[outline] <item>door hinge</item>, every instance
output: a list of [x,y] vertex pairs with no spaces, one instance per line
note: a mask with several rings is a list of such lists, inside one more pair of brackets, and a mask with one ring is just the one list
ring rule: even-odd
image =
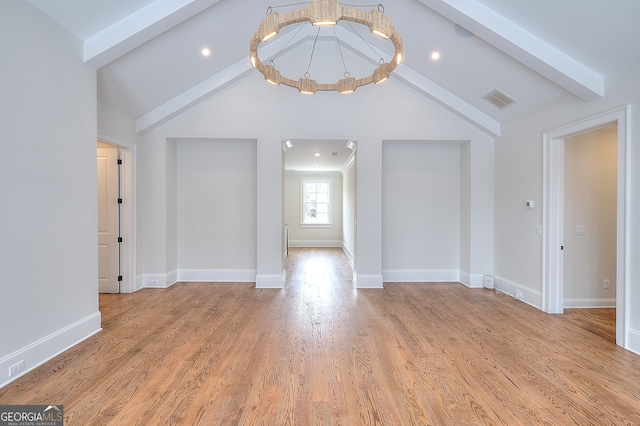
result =
[[118,204],[122,204],[123,203],[123,199],[122,198],[118,198],[117,201]]
[[117,163],[118,165],[122,165],[123,164],[122,159],[117,159]]
[[561,252],[563,249],[564,251],[564,247],[562,244],[560,247]]
[[117,280],[120,282],[123,281],[123,276],[119,275],[121,276],[118,276]]
[[118,243],[122,243],[123,242],[123,238],[122,237],[118,237],[117,241]]

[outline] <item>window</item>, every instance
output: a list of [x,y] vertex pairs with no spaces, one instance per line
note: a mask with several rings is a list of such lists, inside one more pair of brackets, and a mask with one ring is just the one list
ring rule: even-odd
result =
[[331,224],[331,180],[320,180],[316,179],[312,180],[302,179],[302,219],[301,223],[305,225],[327,225]]

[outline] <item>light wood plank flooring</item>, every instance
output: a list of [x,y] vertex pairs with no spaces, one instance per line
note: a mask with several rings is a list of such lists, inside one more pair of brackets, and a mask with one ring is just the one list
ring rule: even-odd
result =
[[388,284],[384,290],[354,290],[351,281],[352,271],[340,249],[291,249],[287,264],[287,285],[283,290],[253,288],[254,284],[202,283],[177,284],[166,290],[148,289],[129,295],[100,295],[103,331],[0,390],[0,404],[63,404],[67,425],[442,425],[628,425],[640,423],[640,357],[615,346],[615,312],[611,310],[570,310],[564,315],[548,315],[510,297],[483,289],[469,289],[459,284]]

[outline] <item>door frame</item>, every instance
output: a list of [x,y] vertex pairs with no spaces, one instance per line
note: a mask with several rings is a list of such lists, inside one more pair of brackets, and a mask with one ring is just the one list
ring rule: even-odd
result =
[[98,132],[98,141],[117,147],[120,152],[120,157],[123,161],[121,172],[121,198],[124,200],[121,206],[120,225],[120,229],[123,240],[121,247],[121,272],[123,279],[120,285],[120,293],[132,293],[142,286],[137,286],[136,265],[136,199],[135,190],[136,186],[135,182],[136,170],[136,144],[127,141],[114,136]]
[[628,155],[630,142],[630,105],[626,105],[544,132],[543,137],[543,261],[542,310],[548,313],[561,314],[564,309],[564,296],[563,255],[562,250],[564,231],[564,142],[565,138],[598,129],[613,124],[617,124],[617,236],[616,269],[616,343],[626,349],[629,323],[628,296],[629,292],[630,242],[629,230],[630,216],[630,156]]

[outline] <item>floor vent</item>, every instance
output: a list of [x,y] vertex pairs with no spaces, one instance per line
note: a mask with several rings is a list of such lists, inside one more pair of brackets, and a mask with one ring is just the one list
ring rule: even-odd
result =
[[515,102],[515,100],[503,92],[497,89],[494,89],[482,98],[487,100],[501,109],[506,107]]

